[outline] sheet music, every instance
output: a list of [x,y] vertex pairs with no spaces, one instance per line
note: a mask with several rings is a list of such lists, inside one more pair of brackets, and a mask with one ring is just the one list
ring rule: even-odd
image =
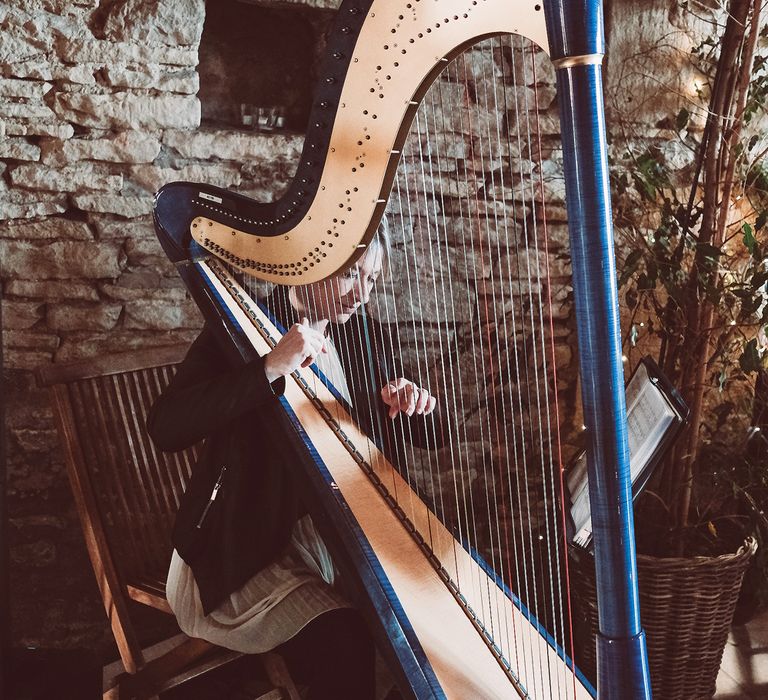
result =
[[[641,363],[634,374],[626,390],[628,440],[629,444],[631,480],[633,484],[638,479],[658,448],[670,425],[675,421],[677,414],[668,401],[654,377],[649,376],[646,366]],[[590,504],[589,500],[586,453],[582,452],[570,470],[567,480],[567,484],[571,497],[571,514],[575,528],[574,542],[585,547],[591,542],[592,528]]]

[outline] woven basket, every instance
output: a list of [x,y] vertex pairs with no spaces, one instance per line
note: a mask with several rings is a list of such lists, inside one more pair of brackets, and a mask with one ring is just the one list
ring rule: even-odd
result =
[[[646,632],[652,689],[654,700],[700,700],[713,696],[722,657],[744,573],[757,548],[756,540],[749,537],[736,553],[714,557],[662,558],[638,555],[638,574],[642,625]],[[571,580],[575,582],[574,601],[576,620],[588,629],[588,641],[581,644],[578,659],[583,672],[591,679],[595,678],[595,638],[598,628],[595,582],[594,559],[590,554],[573,551]]]

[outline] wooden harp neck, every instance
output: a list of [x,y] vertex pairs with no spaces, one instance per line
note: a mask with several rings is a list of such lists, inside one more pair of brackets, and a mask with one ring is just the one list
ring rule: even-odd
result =
[[275,283],[298,285],[320,281],[349,266],[364,251],[375,232],[383,212],[404,141],[420,99],[448,61],[469,46],[486,37],[507,33],[522,34],[547,49],[544,15],[540,3],[533,0],[441,0],[437,2],[394,0],[347,0],[339,9],[338,19],[329,42],[330,53],[321,76],[305,145],[294,182],[284,198],[272,205],[258,205],[235,212],[208,198],[196,202],[204,212],[191,222],[191,235],[200,246],[253,276]]

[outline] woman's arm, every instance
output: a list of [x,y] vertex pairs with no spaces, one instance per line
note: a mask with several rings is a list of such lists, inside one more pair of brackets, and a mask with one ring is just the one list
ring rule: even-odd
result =
[[194,342],[170,383],[151,408],[147,421],[148,432],[157,447],[164,451],[176,451],[190,447],[248,412],[275,402],[284,390],[284,377],[278,377],[271,385],[266,376],[263,357],[235,369],[230,368],[212,333],[207,327]]

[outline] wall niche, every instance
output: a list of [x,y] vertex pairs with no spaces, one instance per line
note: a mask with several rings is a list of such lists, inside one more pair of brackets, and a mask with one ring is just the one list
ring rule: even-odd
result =
[[296,5],[265,5],[243,0],[209,0],[206,4],[206,15],[199,51],[200,100],[204,126],[247,129],[257,125],[259,107],[262,115],[283,116],[282,128],[301,132],[305,131],[311,104],[318,54],[325,42],[324,37],[335,11]]

